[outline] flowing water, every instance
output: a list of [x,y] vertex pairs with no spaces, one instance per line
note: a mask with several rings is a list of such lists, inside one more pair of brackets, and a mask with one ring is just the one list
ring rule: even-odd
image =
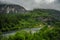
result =
[[[26,29],[21,29],[27,32],[30,32],[31,30],[31,33],[34,33],[40,30],[42,28],[24,28]],[[20,32],[22,30],[17,30],[19,31],[13,31],[7,32],[1,35],[3,36],[7,36],[16,34],[16,32]]]

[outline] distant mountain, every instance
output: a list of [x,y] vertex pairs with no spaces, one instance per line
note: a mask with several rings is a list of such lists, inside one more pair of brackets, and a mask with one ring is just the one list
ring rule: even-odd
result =
[[46,15],[47,12],[48,16],[50,16],[54,18],[55,19],[60,21],[60,11],[52,9],[35,9],[32,11],[30,12],[36,12],[34,13],[38,12],[36,13],[41,13],[45,15]]
[[24,13],[26,11],[25,8],[19,5],[13,4],[0,4],[0,13]]

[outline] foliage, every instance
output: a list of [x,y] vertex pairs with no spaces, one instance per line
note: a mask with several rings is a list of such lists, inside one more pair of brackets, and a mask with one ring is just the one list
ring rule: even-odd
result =
[[[13,13],[5,14],[0,14],[0,34],[2,34],[2,32],[6,32],[14,30],[19,30],[23,28],[27,28],[40,27],[39,25],[44,24],[42,25],[46,25],[41,29],[40,28],[39,32],[34,33],[34,34],[30,32],[22,31],[18,32],[14,35],[10,35],[9,37],[5,37],[0,35],[0,40],[60,40],[60,21],[56,19],[59,17],[55,15],[57,15],[57,12],[60,13],[60,12],[56,11],[50,10],[46,10],[42,9],[44,10],[37,9],[39,10],[36,9],[32,11],[30,11],[28,12],[23,14],[21,13],[17,13],[11,14]],[[50,27],[47,26],[51,25],[50,26]],[[53,13],[53,14],[52,15],[52,13]],[[55,14],[54,15],[54,13],[55,13]],[[42,26],[41,25],[41,27],[42,27]],[[59,15],[60,15],[60,14],[59,14]]]
[[41,29],[40,28],[39,32],[34,33],[23,31],[18,32],[14,35],[9,35],[11,36],[4,38],[6,37],[2,38],[4,37],[0,38],[3,40],[5,39],[10,40],[60,40],[60,29],[56,29],[55,27],[48,27],[47,25],[45,26]]

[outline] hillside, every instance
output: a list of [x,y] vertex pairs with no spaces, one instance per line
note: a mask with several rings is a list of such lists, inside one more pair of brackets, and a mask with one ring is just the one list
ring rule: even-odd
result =
[[[13,13],[5,14],[0,14],[0,31],[5,32],[9,31],[16,30],[24,28],[28,28],[39,27],[40,24],[45,25],[49,25],[53,26],[57,24],[54,23],[60,22],[60,15],[59,17],[60,13],[59,11],[51,10],[47,10],[39,9],[35,9],[35,10],[27,12],[23,14],[21,13],[22,14],[18,13],[17,14],[15,13],[11,14]],[[54,15],[53,16],[53,14],[54,14]],[[58,15],[58,16],[57,17],[57,15]]]
[[[0,14],[0,40],[60,40],[60,11],[53,10],[49,9],[36,9],[32,11],[29,11],[23,14],[24,13],[14,13],[13,14],[11,13],[6,14],[8,13],[5,14]],[[1,35],[5,33],[3,32],[7,33],[6,32],[8,33],[12,31],[13,33],[13,31],[18,31],[17,34],[16,32],[14,33],[16,34],[12,35],[6,37]],[[35,33],[32,34],[31,28],[42,28],[40,30]],[[20,30],[25,28],[29,28],[30,30],[31,31],[27,32],[25,30],[23,31],[24,30],[20,31],[17,30]],[[28,30],[27,29],[27,31],[28,31]]]
[[32,11],[36,12],[34,11],[42,13],[40,12],[44,13],[42,14],[48,13],[48,15],[55,18],[55,19],[60,21],[60,11],[51,9],[35,9]]
[[19,5],[15,4],[0,4],[0,13],[23,13],[27,10],[25,8]]

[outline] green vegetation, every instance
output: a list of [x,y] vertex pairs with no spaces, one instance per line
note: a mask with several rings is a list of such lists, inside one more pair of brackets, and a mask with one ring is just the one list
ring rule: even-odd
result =
[[[12,14],[14,13],[4,14],[0,14],[0,31],[5,32],[14,30],[18,30],[24,28],[28,28],[39,27],[40,24],[44,24],[43,20],[42,22],[43,19],[41,18],[45,18],[49,16],[48,13],[44,13],[39,11],[32,11],[28,12],[23,14],[24,13],[16,13]],[[41,19],[42,20],[40,20],[40,19]]]
[[[13,13],[5,14],[0,14],[0,34],[2,34],[2,32],[6,32],[14,30],[19,30],[25,28],[29,28],[40,27],[40,25],[42,25],[41,28],[44,24],[45,26],[40,30],[39,31],[39,32],[34,33],[23,31],[17,32],[16,34],[12,35],[8,36],[10,37],[5,37],[0,35],[0,40],[60,40],[60,19],[58,19],[60,16],[57,16],[56,17],[57,13],[60,15],[60,12],[59,12],[55,10],[56,11],[50,10],[44,10],[46,11],[42,10],[36,9],[35,10],[24,13],[25,14],[20,13],[16,13],[12,14]],[[50,25],[50,27],[47,26]],[[55,14],[54,15],[54,13],[55,13]]]
[[[11,30],[17,30],[22,28],[32,28],[32,27],[36,27],[37,26],[38,27],[40,25],[40,21],[37,21],[35,18],[31,17],[34,16],[35,17],[34,14],[33,15],[32,14],[2,14],[0,15],[0,31],[2,31],[2,32],[11,31]],[[31,15],[32,15],[32,16]]]
[[[9,37],[5,37],[1,36],[1,40],[60,40],[60,29],[56,29],[56,27],[48,27],[47,25],[45,26],[41,29],[40,30],[39,32],[34,33],[23,31],[18,32],[14,35],[10,35]],[[57,28],[59,28],[58,26]]]

